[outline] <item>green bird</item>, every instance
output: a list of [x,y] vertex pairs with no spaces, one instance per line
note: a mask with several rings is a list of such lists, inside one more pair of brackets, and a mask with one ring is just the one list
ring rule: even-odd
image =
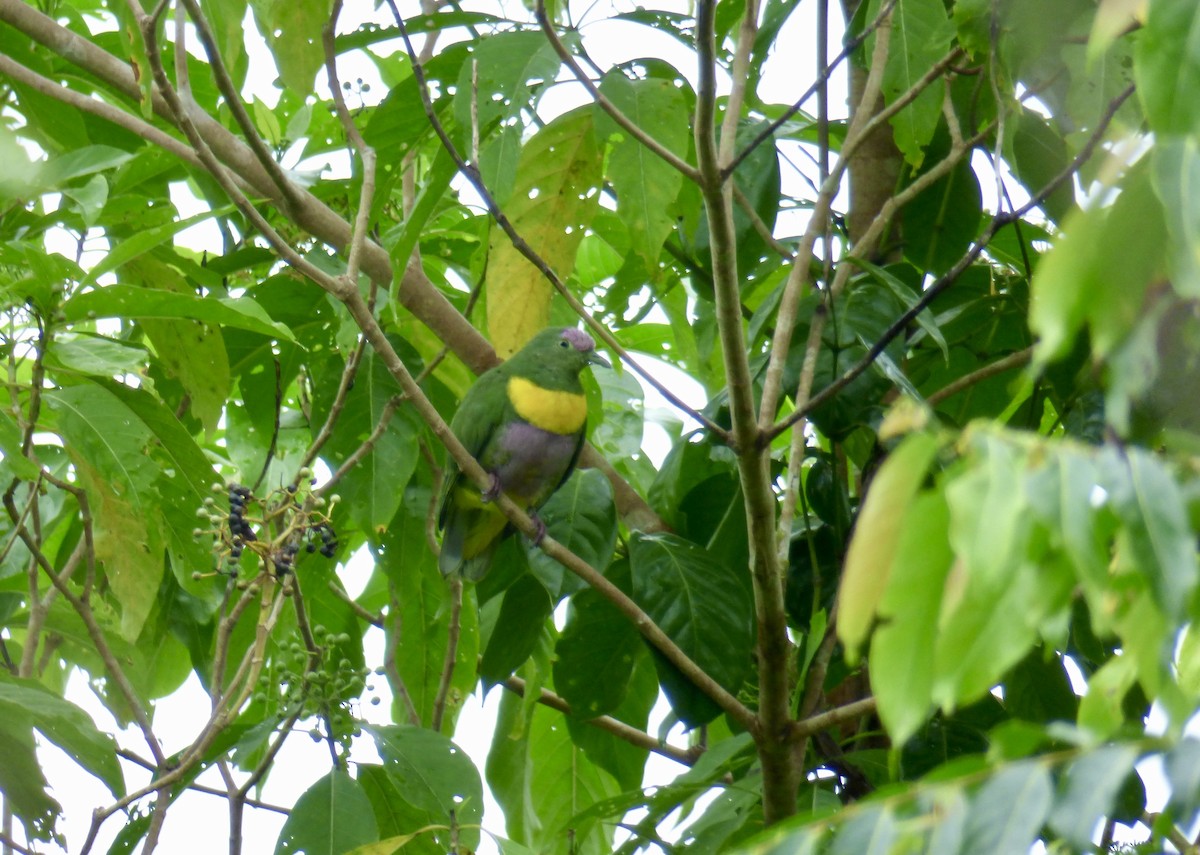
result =
[[[446,470],[439,519],[443,536],[438,565],[444,575],[458,574],[470,581],[479,581],[487,572],[498,544],[513,531],[503,513],[491,501],[502,492],[532,515],[567,479],[576,466],[584,441],[588,407],[579,375],[588,365],[612,366],[596,352],[593,340],[579,329],[558,327],[542,330],[508,360],[484,373],[467,392],[449,427],[492,478],[489,490],[482,492],[449,460]],[[544,525],[538,520],[540,534],[544,534]]]

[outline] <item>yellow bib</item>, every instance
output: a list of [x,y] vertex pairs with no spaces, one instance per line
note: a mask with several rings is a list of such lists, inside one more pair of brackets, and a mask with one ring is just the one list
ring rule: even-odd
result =
[[587,415],[587,403],[584,394],[545,389],[524,378],[512,376],[507,383],[507,394],[517,413],[523,420],[540,429],[562,435],[570,435],[578,432],[584,425]]

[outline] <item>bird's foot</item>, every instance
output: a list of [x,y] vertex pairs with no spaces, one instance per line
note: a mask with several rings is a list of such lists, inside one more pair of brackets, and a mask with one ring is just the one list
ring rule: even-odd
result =
[[481,501],[486,504],[495,500],[501,494],[501,485],[500,480],[497,474],[493,472],[489,473],[490,481],[489,487],[481,493]]
[[532,543],[535,547],[540,545],[547,533],[547,527],[543,520],[534,512],[530,517],[535,527],[535,531],[531,539]]

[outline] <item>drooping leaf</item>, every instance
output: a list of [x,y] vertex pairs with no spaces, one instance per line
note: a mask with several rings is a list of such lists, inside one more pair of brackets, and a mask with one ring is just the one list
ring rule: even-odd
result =
[[556,712],[536,705],[530,708],[530,720],[524,720],[520,698],[506,694],[502,700],[487,766],[488,785],[505,811],[507,833],[512,839],[537,851],[559,851],[571,840],[580,855],[611,855],[613,849],[610,829],[593,818],[584,819],[580,814],[598,802],[620,792],[616,781],[606,772],[594,765],[572,741],[568,731]]
[[[666,634],[699,666],[729,692],[736,692],[747,674],[751,659],[753,607],[747,579],[734,567],[714,561],[706,551],[674,535],[636,533],[630,538],[629,551],[633,580],[633,598]],[[669,662],[655,651],[660,680],[677,716],[693,727],[711,720],[720,710]]]
[[1080,757],[1067,771],[1064,788],[1049,818],[1049,824],[1058,834],[1079,851],[1083,851],[1091,845],[1095,828],[1110,813],[1122,785],[1133,770],[1138,751],[1131,745],[1114,745],[1099,748]]
[[637,656],[641,649],[641,639],[635,628],[610,602],[597,592],[589,588],[574,594],[567,622],[555,647],[554,684],[558,693],[571,705],[573,714],[585,719],[612,712],[620,705],[627,692]]
[[[394,586],[398,623],[388,631],[401,633],[400,642],[395,645],[396,666],[422,724],[430,725],[442,676],[450,625],[450,594],[426,541],[425,522],[429,509],[429,489],[410,485],[404,496],[404,501],[375,552],[375,560]],[[479,651],[478,610],[472,588],[463,591],[464,602],[461,610],[457,655],[444,720],[452,727],[464,700],[476,685],[476,670]],[[408,722],[408,715],[398,699],[394,699],[393,721]]]
[[124,778],[116,756],[116,748],[112,737],[98,730],[90,717],[76,705],[50,691],[39,683],[8,676],[6,672],[0,671],[0,707],[3,711],[2,719],[31,724],[51,742],[59,747],[84,769],[102,781],[115,798],[121,798],[125,792]]
[[839,599],[838,636],[850,651],[857,650],[865,640],[884,592],[888,588],[893,556],[900,537],[904,512],[916,494],[939,447],[936,437],[923,433],[910,435],[888,458],[877,474],[867,496],[846,556]]
[[206,298],[191,294],[151,291],[133,286],[114,285],[100,288],[77,295],[63,305],[62,310],[66,321],[77,322],[102,318],[144,318],[183,319],[246,330],[287,341],[294,341],[292,334],[284,325],[272,322],[262,309],[250,298]]
[[966,851],[1000,853],[1027,852],[1051,810],[1053,792],[1049,774],[1043,765],[1035,761],[1015,763],[1001,770],[983,785],[971,800],[971,806],[966,820],[965,837]]
[[553,603],[544,585],[530,574],[523,574],[504,593],[495,622],[483,652],[479,670],[482,678],[491,683],[499,682],[511,675],[533,652],[544,631],[546,621],[552,613]]
[[395,725],[387,726],[368,725],[363,728],[372,735],[384,763],[384,769],[410,804],[426,813],[429,823],[447,823],[452,811],[461,826],[461,841],[467,846],[475,846],[479,838],[478,828],[471,828],[481,821],[483,813],[482,786],[478,772],[469,757],[447,737],[427,729]]
[[1193,134],[1200,130],[1200,113],[1193,95],[1200,85],[1200,9],[1185,0],[1167,0],[1151,4],[1138,40],[1135,55],[1135,72],[1139,94],[1152,130],[1159,134]]
[[312,34],[318,34],[329,19],[332,6],[331,0],[301,0],[297,2],[283,2],[279,0],[250,0],[249,4],[254,13],[258,27],[270,48],[284,86],[294,91],[303,92],[311,91],[316,73],[323,63],[324,55],[321,38]]
[[275,849],[276,855],[288,853],[340,853],[377,839],[378,832],[371,804],[359,783],[345,772],[335,769],[326,774],[300,796],[280,832]]
[[[625,221],[633,241],[632,250],[641,258],[643,269],[651,273],[656,270],[663,242],[674,226],[675,201],[683,180],[682,175],[644,145],[617,126],[608,114],[597,106],[595,116],[596,133],[599,138],[610,140],[611,149],[606,164],[606,172],[616,191],[618,199],[618,213]],[[683,93],[667,80],[659,78],[631,80],[621,71],[615,70],[605,75],[599,91],[636,125],[675,154],[686,157],[689,133],[686,102]]]
[[[885,99],[890,102],[909,91],[947,51],[954,33],[943,4],[937,0],[905,0],[896,6],[892,19],[892,28],[882,86]],[[931,138],[939,120],[944,89],[936,83],[926,88],[909,104],[898,112],[891,120],[897,146],[911,165],[919,166],[924,158],[924,148]]]
[[[617,535],[617,520],[611,485],[607,478],[596,469],[577,470],[538,512],[549,535],[594,567],[604,567],[612,557]],[[531,572],[538,577],[556,602],[564,596],[580,589],[585,585],[580,578],[568,571],[538,548],[529,544],[528,555]]]
[[872,688],[877,698],[880,716],[895,744],[904,744],[925,719],[932,704],[933,670],[933,653],[942,598],[953,555],[945,535],[949,522],[949,510],[943,497],[935,491],[917,494],[901,517],[901,527],[885,588],[878,605],[878,615],[882,624],[872,638],[870,659]]
[[[563,280],[571,274],[579,244],[598,207],[601,159],[592,130],[592,110],[581,107],[552,121],[524,145],[506,215],[517,232]],[[500,357],[508,357],[549,323],[553,286],[516,248],[498,225],[491,232],[486,286],[489,336]]]
[[160,473],[146,453],[153,437],[142,421],[112,393],[97,385],[83,384],[46,393],[45,401],[56,416],[56,428],[63,437],[79,479],[89,496],[95,528],[95,556],[104,568],[114,594],[121,607],[121,633],[129,641],[137,637],[155,601],[163,570],[164,541],[158,506],[161,499],[155,485]]

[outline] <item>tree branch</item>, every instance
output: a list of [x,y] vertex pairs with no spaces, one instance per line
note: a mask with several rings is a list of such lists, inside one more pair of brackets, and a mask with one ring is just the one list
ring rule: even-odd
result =
[[694,129],[701,191],[708,216],[717,322],[725,364],[734,442],[747,516],[750,565],[756,611],[759,708],[754,733],[764,776],[764,819],[769,825],[794,813],[800,775],[785,739],[790,713],[789,642],[783,594],[783,578],[775,545],[776,501],[769,472],[770,456],[759,435],[742,321],[731,185],[721,177],[722,164],[732,161],[745,81],[744,67],[756,33],[757,2],[747,2],[735,56],[734,90],[728,102],[719,151],[716,139],[716,89],[715,0],[698,0],[696,34],[699,69]]

